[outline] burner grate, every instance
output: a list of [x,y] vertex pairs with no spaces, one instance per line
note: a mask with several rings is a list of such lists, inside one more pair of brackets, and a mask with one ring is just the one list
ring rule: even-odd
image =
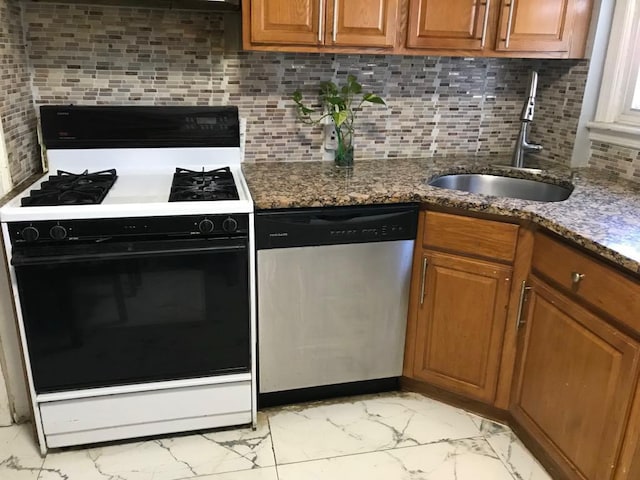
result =
[[239,200],[238,192],[231,172],[229,166],[209,171],[194,171],[182,168],[177,168],[174,175],[169,198],[169,202],[190,201],[207,201],[230,200]]
[[102,202],[117,179],[117,174],[115,169],[89,173],[87,170],[79,174],[58,170],[56,175],[51,176],[41,184],[39,189],[31,191],[29,195],[21,200],[21,206],[45,206],[98,204]]

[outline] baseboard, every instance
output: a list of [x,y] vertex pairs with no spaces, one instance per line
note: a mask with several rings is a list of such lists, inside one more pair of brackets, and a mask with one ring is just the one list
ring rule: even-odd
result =
[[492,405],[488,405],[478,400],[473,400],[457,394],[449,392],[438,387],[416,380],[406,377],[400,377],[400,389],[406,391],[411,391],[424,394],[432,398],[455,407],[470,411],[487,418],[495,420],[502,423],[508,423],[511,417],[508,411],[500,409]]

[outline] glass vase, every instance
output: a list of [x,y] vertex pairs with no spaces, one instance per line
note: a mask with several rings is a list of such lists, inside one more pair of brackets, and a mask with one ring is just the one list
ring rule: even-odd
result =
[[338,143],[337,148],[334,153],[334,158],[335,166],[340,169],[349,169],[353,168],[354,162],[354,148],[351,136],[346,135],[341,138],[338,138]]

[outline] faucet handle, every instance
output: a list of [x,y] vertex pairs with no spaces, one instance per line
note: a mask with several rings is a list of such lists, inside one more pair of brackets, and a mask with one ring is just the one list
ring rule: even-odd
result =
[[538,152],[542,150],[543,150],[543,146],[540,144],[530,143],[525,140],[522,146],[525,151],[530,152]]

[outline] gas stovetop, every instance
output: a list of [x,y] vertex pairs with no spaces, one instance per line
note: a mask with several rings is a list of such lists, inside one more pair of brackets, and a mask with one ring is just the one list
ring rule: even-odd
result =
[[80,174],[58,170],[56,175],[52,175],[40,184],[40,188],[30,190],[29,195],[21,199],[21,206],[47,206],[70,205],[88,205],[101,203],[117,179],[116,169],[112,169],[91,173],[86,170]]
[[27,190],[11,200],[0,209],[0,222],[10,222],[143,217],[253,213],[253,202],[241,168],[242,158],[238,110],[234,107],[42,106],[40,110],[43,144],[46,148],[46,162],[54,176],[44,175]]
[[229,167],[225,167],[207,171],[195,171],[177,167],[174,175],[168,202],[189,201],[207,201],[230,200],[239,200],[239,195],[233,177]]

